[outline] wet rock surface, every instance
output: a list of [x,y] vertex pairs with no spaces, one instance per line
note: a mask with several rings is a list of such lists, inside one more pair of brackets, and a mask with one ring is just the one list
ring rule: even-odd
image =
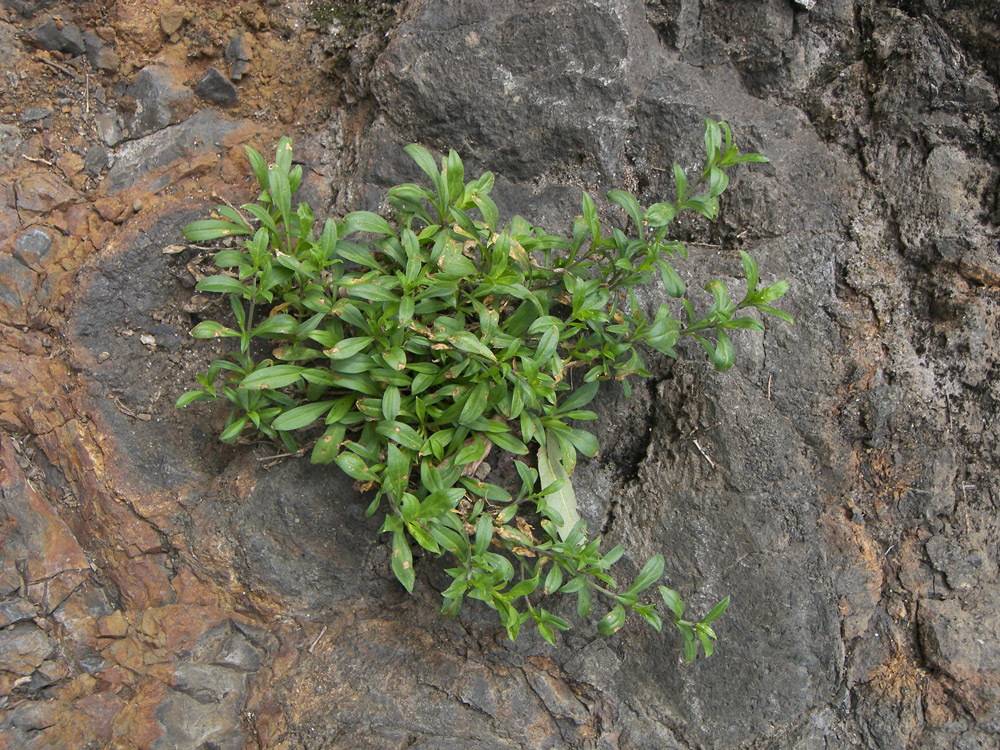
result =
[[[0,236],[0,747],[271,748],[942,748],[995,746],[1000,704],[997,405],[1000,400],[1000,105],[1000,18],[992,2],[838,0],[688,3],[672,0],[535,3],[414,1],[358,4],[360,15],[254,2],[228,7],[176,3],[12,3],[0,21]],[[598,395],[600,457],[578,467],[575,482],[584,518],[612,544],[626,544],[625,572],[662,551],[669,581],[698,613],[730,594],[716,656],[684,668],[676,635],[631,624],[607,640],[584,622],[550,648],[530,632],[511,645],[488,615],[471,605],[454,621],[435,614],[441,579],[431,559],[421,559],[412,597],[392,580],[378,519],[363,519],[367,499],[337,472],[274,456],[269,446],[218,444],[223,409],[172,406],[216,352],[186,332],[216,307],[193,291],[211,252],[184,242],[179,228],[220,202],[241,203],[256,197],[241,146],[267,152],[284,132],[293,135],[316,216],[381,205],[387,186],[420,177],[401,149],[409,141],[461,152],[469,171],[494,170],[500,209],[553,229],[570,226],[581,194],[626,186],[648,204],[673,191],[670,164],[696,165],[702,116],[728,120],[741,146],[767,154],[771,163],[738,172],[717,224],[685,223],[678,230],[692,245],[689,286],[737,275],[737,248],[752,252],[767,275],[793,282],[787,305],[797,324],[735,339],[738,366],[716,375],[693,348],[677,362],[650,361],[654,375],[627,399],[611,384]],[[650,307],[667,298],[655,287],[643,293]]]

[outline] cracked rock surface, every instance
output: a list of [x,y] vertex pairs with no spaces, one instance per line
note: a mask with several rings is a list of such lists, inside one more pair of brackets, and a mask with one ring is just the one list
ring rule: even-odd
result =
[[[580,748],[992,748],[1000,734],[1000,593],[998,569],[1000,346],[1000,12],[992,0],[759,0],[367,1],[363,3],[16,2],[0,12],[0,261],[0,748]],[[389,186],[420,177],[401,149],[409,142],[461,153],[468,173],[495,172],[497,205],[554,231],[570,227],[581,196],[624,186],[648,204],[672,193],[671,165],[696,166],[702,116],[729,121],[738,144],[771,160],[736,172],[718,223],[682,222],[677,233],[693,247],[686,273],[692,290],[714,276],[737,284],[739,248],[752,253],[767,277],[791,280],[785,305],[797,323],[734,339],[738,365],[720,376],[693,347],[675,362],[648,358],[653,375],[627,398],[611,383],[598,396],[600,456],[578,466],[573,482],[589,527],[627,548],[623,577],[656,551],[665,555],[668,581],[697,613],[730,594],[716,655],[683,667],[678,637],[631,623],[608,639],[584,621],[550,647],[530,632],[512,645],[487,612],[469,604],[456,620],[436,614],[442,578],[432,559],[419,559],[413,596],[394,583],[377,519],[364,519],[365,498],[337,471],[273,457],[272,446],[219,444],[222,409],[172,406],[217,351],[186,333],[221,307],[194,291],[212,251],[184,243],[180,227],[224,201],[237,205],[256,197],[242,145],[269,153],[281,134],[291,134],[306,176],[299,195],[320,217],[379,207]],[[668,298],[656,285],[641,292],[651,308]]]

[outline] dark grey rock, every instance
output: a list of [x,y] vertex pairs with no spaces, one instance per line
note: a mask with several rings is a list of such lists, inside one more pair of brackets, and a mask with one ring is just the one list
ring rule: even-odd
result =
[[36,616],[38,611],[37,606],[25,599],[18,597],[17,597],[0,602],[0,628],[4,628],[12,624],[29,620]]
[[90,176],[95,177],[108,166],[109,160],[109,156],[107,150],[99,145],[95,144],[88,149],[84,157],[83,164],[83,172]]
[[180,124],[168,127],[160,131],[129,142],[118,149],[113,166],[106,176],[108,192],[115,193],[127,189],[141,176],[151,170],[163,167],[180,158],[185,158],[202,151],[220,149],[223,136],[236,127],[238,123],[226,120],[214,111],[206,109],[200,111]]
[[244,38],[241,34],[233,38],[227,45],[224,53],[229,69],[229,75],[230,79],[236,81],[240,80],[249,66],[249,55],[246,49]]
[[60,0],[6,0],[7,4],[25,18],[30,18],[42,10],[50,8],[58,4]]
[[258,648],[242,633],[235,630],[223,643],[216,658],[216,664],[249,672],[255,672],[262,664],[263,652]]
[[4,303],[14,309],[20,308],[28,300],[37,280],[37,274],[12,255],[0,254],[0,303]]
[[117,71],[120,66],[120,59],[114,49],[98,36],[91,32],[84,32],[83,39],[86,49],[86,54],[89,64],[96,70],[111,72]]
[[58,23],[54,20],[49,20],[35,27],[28,32],[28,36],[37,44],[47,49],[59,51],[75,56],[83,54],[86,49],[84,40],[78,27],[72,23]]
[[35,228],[27,231],[18,238],[15,244],[14,257],[29,268],[35,268],[50,253],[52,246],[52,240],[50,235],[45,229]]
[[241,750],[245,741],[240,722],[239,705],[230,699],[226,710],[220,710],[219,704],[214,702],[203,703],[182,692],[170,690],[166,699],[156,709],[155,716],[164,729],[164,734],[156,739],[151,746],[155,750],[180,750],[197,747],[212,748],[216,750]]
[[200,664],[186,661],[177,665],[176,672],[176,680],[175,689],[202,704],[222,702],[231,696],[237,696],[246,690],[247,677],[245,673],[221,666]]
[[213,67],[209,67],[204,76],[194,88],[195,94],[205,100],[220,106],[228,106],[238,103],[238,92],[236,88],[226,77]]
[[105,144],[110,147],[118,144],[124,139],[121,120],[115,112],[111,111],[107,111],[96,116],[95,121],[98,133]]
[[58,644],[36,625],[22,622],[0,631],[0,663],[5,671],[18,675],[25,676],[29,675],[50,656],[55,652]]
[[[365,502],[346,477],[301,462],[284,464],[261,474],[250,495],[233,498],[234,503],[200,503],[195,513],[202,532],[196,542],[200,549],[224,544],[234,551],[237,574],[246,588],[270,596],[280,595],[289,612],[317,612],[343,599],[380,588],[383,584],[369,557],[377,544],[377,523],[353,512],[337,512],[338,505],[361,510]],[[235,651],[232,658],[252,658],[252,654]]]
[[21,117],[21,122],[25,124],[33,122],[41,121],[48,117],[52,116],[54,110],[47,108],[42,108],[32,107],[25,109]]
[[179,113],[187,111],[187,105],[192,98],[191,91],[175,80],[170,68],[162,65],[152,64],[143,68],[125,89],[125,95],[136,99],[136,109],[134,115],[127,120],[126,130],[130,138],[136,138],[153,133],[179,121]]
[[20,60],[24,56],[23,47],[19,38],[17,27],[0,19],[0,64],[13,68],[12,64]]
[[21,134],[19,130],[15,125],[7,124],[0,124],[0,158],[5,161],[15,153],[23,142]]
[[9,714],[5,717],[10,726],[23,730],[41,730],[55,723],[58,709],[56,703],[45,701],[23,701],[10,710]]

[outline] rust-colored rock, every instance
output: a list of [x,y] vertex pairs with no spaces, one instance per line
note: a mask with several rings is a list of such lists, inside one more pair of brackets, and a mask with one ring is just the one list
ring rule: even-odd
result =
[[24,571],[27,585],[43,585],[63,573],[68,573],[75,577],[83,571],[89,571],[88,561],[76,539],[62,520],[57,516],[48,503],[27,481],[16,459],[13,442],[8,436],[0,434],[0,488],[2,492],[2,510],[16,521],[16,528],[5,544],[5,565],[15,566],[14,560],[6,557],[13,554],[13,544],[17,544],[28,553],[24,559]]
[[79,199],[79,194],[63,181],[51,173],[43,172],[34,174],[21,178],[16,184],[16,206],[20,210],[44,213]]
[[171,36],[177,32],[183,24],[185,20],[187,12],[183,6],[173,6],[160,13],[159,20],[160,27],[167,36]]
[[120,610],[116,610],[111,614],[101,618],[98,624],[98,631],[100,636],[110,638],[122,638],[127,634],[128,628],[128,624],[124,616]]
[[123,222],[131,213],[130,207],[125,201],[112,197],[98,198],[94,203],[94,208],[101,217],[107,221],[119,224]]

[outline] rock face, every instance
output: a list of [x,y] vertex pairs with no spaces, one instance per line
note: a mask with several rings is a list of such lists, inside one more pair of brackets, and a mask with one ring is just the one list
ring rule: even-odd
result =
[[[647,204],[673,194],[671,164],[697,165],[701,116],[728,121],[740,146],[767,154],[771,163],[738,170],[718,223],[684,222],[677,231],[693,248],[685,270],[693,290],[711,277],[737,278],[739,248],[755,256],[767,278],[788,278],[795,325],[735,338],[737,366],[720,376],[692,346],[677,362],[648,358],[653,375],[627,398],[611,383],[598,396],[600,457],[579,465],[574,480],[583,516],[608,542],[627,546],[623,577],[654,552],[664,553],[668,580],[696,615],[730,594],[716,655],[683,667],[677,635],[633,623],[608,639],[584,621],[550,647],[530,632],[511,645],[489,615],[470,603],[455,621],[436,614],[441,578],[432,559],[422,557],[412,597],[390,578],[387,546],[363,511],[367,501],[342,475],[295,460],[274,461],[267,445],[228,447],[217,442],[224,409],[171,406],[218,351],[186,333],[214,303],[192,289],[209,267],[206,251],[185,245],[179,229],[220,200],[236,205],[255,198],[239,145],[269,150],[285,122],[266,129],[198,107],[174,54],[121,62],[132,75],[94,115],[76,183],[43,169],[45,138],[11,127],[0,131],[1,168],[20,171],[0,184],[0,747],[279,748],[914,748],[993,747],[1000,718],[999,455],[1000,365],[1000,149],[1000,17],[990,0],[964,2],[584,0],[411,1],[398,7],[398,25],[358,39],[337,70],[357,107],[342,108],[295,142],[316,217],[380,205],[390,184],[421,179],[401,149],[409,142],[462,153],[468,172],[493,170],[500,209],[557,232],[570,228],[584,188],[595,197],[623,184]],[[308,25],[304,20],[255,12],[201,48],[199,15],[180,5],[150,7],[134,38],[175,39],[246,72],[239,102],[213,101],[247,117],[244,100],[272,64],[267,45]],[[642,293],[651,308],[668,298],[654,286]],[[345,20],[329,31],[343,41]]]

